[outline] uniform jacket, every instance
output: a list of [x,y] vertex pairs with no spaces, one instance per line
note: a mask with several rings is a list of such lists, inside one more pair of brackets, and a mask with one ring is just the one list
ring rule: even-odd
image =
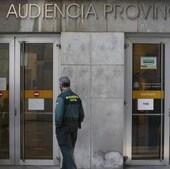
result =
[[58,128],[62,126],[62,122],[66,119],[72,119],[76,120],[77,119],[79,121],[80,125],[84,118],[84,112],[81,100],[78,95],[73,92],[69,87],[68,89],[64,90],[57,98],[56,102],[55,115],[55,120],[56,128]]

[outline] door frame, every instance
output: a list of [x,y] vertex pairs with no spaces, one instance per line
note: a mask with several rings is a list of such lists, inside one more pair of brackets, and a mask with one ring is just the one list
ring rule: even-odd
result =
[[14,120],[14,89],[14,59],[15,61],[14,56],[14,38],[6,37],[0,37],[0,43],[8,43],[9,45],[9,67],[12,67],[9,70],[9,83],[12,82],[12,85],[9,85],[9,91],[10,95],[9,100],[9,129],[10,127],[9,134],[9,159],[0,160],[0,164],[8,165],[9,164],[13,164],[14,162],[14,142],[13,142],[14,140],[10,138],[14,138]]
[[[170,78],[168,78],[169,73],[168,72],[168,67],[169,67],[168,63],[170,63],[170,57],[167,56],[170,52],[170,37],[151,34],[127,34],[125,44],[126,42],[125,57],[125,64],[126,62],[125,69],[125,120],[125,125],[124,146],[124,154],[126,158],[126,160],[125,164],[130,165],[169,165],[169,135],[170,137],[169,130],[170,132],[169,127],[170,97],[170,92],[169,88],[170,82]],[[164,96],[165,101],[164,108],[164,142],[164,160],[160,161],[161,160],[132,160],[132,108],[132,53],[132,47],[133,43],[149,43],[160,44],[161,42],[165,44],[165,63],[164,67],[165,71],[165,88],[164,93],[165,91],[165,98]]]
[[51,34],[47,35],[48,34],[42,35],[35,35],[25,34],[23,35],[4,35],[0,36],[0,43],[9,43],[9,78],[9,85],[10,83],[9,91],[10,95],[9,100],[9,128],[10,156],[9,160],[0,160],[0,164],[5,165],[59,165],[60,153],[58,145],[56,140],[55,129],[55,120],[54,122],[55,116],[53,112],[53,160],[24,160],[20,159],[20,43],[24,41],[26,43],[53,43],[53,73],[53,87],[53,111],[54,113],[56,98],[59,92],[57,81],[60,71],[59,73],[60,67],[59,49],[56,45],[60,43],[60,38],[59,34],[55,34],[55,36]]

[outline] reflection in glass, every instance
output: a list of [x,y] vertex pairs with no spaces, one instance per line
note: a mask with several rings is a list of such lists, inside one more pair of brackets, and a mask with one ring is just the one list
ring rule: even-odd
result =
[[160,90],[161,88],[161,53],[160,48],[161,50],[160,44],[134,44],[133,47],[133,90]]
[[9,90],[9,44],[0,44],[0,159],[9,159],[9,98],[8,94]]
[[[29,43],[31,44],[25,43],[27,44],[21,44],[21,159],[53,159],[53,127],[52,128],[53,120],[53,97],[52,93],[53,85],[53,44],[41,44]],[[35,103],[37,103],[38,99],[42,99],[42,105],[37,105],[35,109],[32,109],[33,105],[30,106],[30,99],[34,99]],[[39,96],[34,96],[34,92],[38,92]]]
[[163,96],[164,86],[164,78],[162,75],[164,74],[162,65],[163,65],[164,56],[162,56],[161,49],[162,46],[159,44],[133,44],[133,78],[132,82],[133,86],[132,87],[133,91],[132,110],[132,159],[163,159],[163,144],[164,136],[163,132],[164,122],[164,100]]
[[23,145],[21,151],[22,152],[24,152],[24,158],[27,159],[51,159],[52,157],[52,137],[53,133],[52,124],[52,114],[25,114],[24,121],[25,122],[24,129],[24,149],[26,150],[23,150]]
[[133,137],[132,142],[133,147],[132,149],[133,159],[160,159],[160,153],[161,149],[160,145],[161,139],[160,141],[161,131],[161,120],[160,116],[133,116],[132,122],[133,134],[132,132]]

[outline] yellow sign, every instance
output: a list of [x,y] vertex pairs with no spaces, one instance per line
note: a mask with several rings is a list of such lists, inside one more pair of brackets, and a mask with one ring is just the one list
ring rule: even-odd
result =
[[133,91],[133,97],[132,95],[133,99],[147,98],[150,99],[159,99],[164,98],[164,92],[162,91]]
[[6,99],[9,98],[9,91],[0,91],[0,98]]
[[[35,90],[27,90],[23,91],[25,92],[21,91],[21,97],[24,97],[25,99],[32,98],[39,98],[52,99],[53,97],[53,91],[51,90],[38,90],[39,94],[38,96],[36,95],[35,94]],[[9,98],[9,91],[0,91],[0,98],[7,99],[5,98]]]
[[[27,99],[30,98],[38,98],[36,97],[41,98],[52,99],[53,97],[53,91],[51,90],[35,90],[37,91],[33,90],[24,90],[26,91],[22,92],[21,96],[25,96],[23,97]],[[37,95],[35,95],[35,91],[36,92],[40,93]],[[25,95],[22,95],[23,94]]]

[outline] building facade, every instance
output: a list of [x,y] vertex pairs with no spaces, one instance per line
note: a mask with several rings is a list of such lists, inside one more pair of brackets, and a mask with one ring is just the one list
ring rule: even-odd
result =
[[28,0],[4,1],[0,0],[0,165],[60,165],[62,159],[55,136],[54,112],[56,97],[60,92],[58,88],[58,78],[62,75],[70,76],[72,89],[79,94],[82,99],[85,111],[85,120],[79,132],[75,155],[78,168],[121,168],[125,165],[169,165],[169,158],[170,154],[169,147],[169,125],[170,93],[169,89],[170,81],[169,75],[170,51],[170,2],[165,0],[160,1],[156,0],[124,0],[120,1],[114,0],[83,0],[79,1],[71,0]]

